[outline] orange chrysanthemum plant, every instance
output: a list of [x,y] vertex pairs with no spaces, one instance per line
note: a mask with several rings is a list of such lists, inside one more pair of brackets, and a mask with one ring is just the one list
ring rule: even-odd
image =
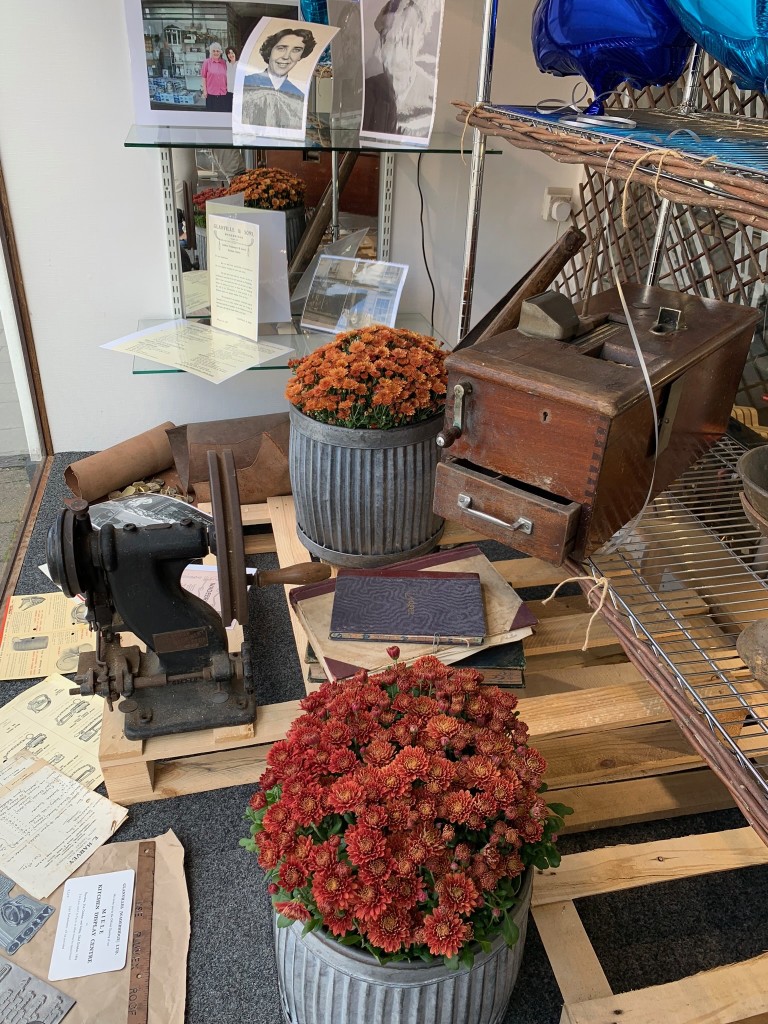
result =
[[538,752],[527,745],[528,729],[516,712],[517,698],[507,691],[481,684],[482,676],[474,670],[447,667],[430,655],[407,667],[396,660],[390,669],[370,677],[364,672],[342,683],[328,682],[301,702],[304,713],[269,751],[266,770],[245,814],[251,823],[251,837],[240,844],[258,854],[281,927],[304,921],[304,933],[320,927],[345,945],[362,947],[383,962],[420,958],[428,962],[443,958],[450,967],[471,966],[477,949],[486,951],[500,934],[511,947],[519,938],[510,911],[518,901],[523,872],[530,864],[543,869],[561,862],[554,844],[569,808],[544,802],[542,776],[547,766]]
[[342,333],[331,342],[300,359],[288,361],[294,375],[286,387],[286,398],[304,414],[321,422],[350,428],[389,429],[425,420],[442,412],[445,404],[446,385],[445,354],[434,339],[407,330],[375,325]]

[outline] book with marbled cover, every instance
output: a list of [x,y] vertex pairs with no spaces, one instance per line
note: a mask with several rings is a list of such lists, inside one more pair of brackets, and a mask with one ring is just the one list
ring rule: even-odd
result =
[[478,573],[461,573],[413,571],[384,577],[375,571],[349,569],[340,570],[336,579],[329,638],[335,640],[386,641],[398,643],[464,643],[474,646],[482,644],[486,633],[486,624],[481,583]]

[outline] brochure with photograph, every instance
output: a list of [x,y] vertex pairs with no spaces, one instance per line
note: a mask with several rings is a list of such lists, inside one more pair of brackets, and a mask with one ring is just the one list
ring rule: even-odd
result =
[[300,325],[308,329],[336,333],[377,323],[394,328],[403,287],[408,269],[407,265],[367,260],[321,255],[308,294]]
[[236,70],[232,111],[232,134],[257,135],[299,141],[306,136],[308,95],[314,70],[323,52],[337,33],[337,28],[326,25],[275,18],[262,18],[246,42]]

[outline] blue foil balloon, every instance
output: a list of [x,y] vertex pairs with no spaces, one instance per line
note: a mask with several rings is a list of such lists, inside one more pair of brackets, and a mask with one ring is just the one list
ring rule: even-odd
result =
[[667,0],[670,7],[696,42],[731,71],[737,84],[742,88],[765,92],[768,75],[768,22],[764,0]]
[[673,82],[682,74],[693,42],[664,0],[539,0],[533,15],[532,32],[533,50],[539,70],[559,76],[582,75],[593,89],[595,98],[587,113],[603,113],[602,97],[625,81],[639,88]]

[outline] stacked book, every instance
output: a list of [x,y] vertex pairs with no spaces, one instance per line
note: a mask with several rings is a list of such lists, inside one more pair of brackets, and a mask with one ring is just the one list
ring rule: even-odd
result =
[[391,663],[385,648],[392,643],[400,647],[400,660],[409,663],[429,653],[447,664],[457,663],[480,670],[487,684],[522,686],[525,662],[521,640],[531,634],[536,619],[479,548],[473,545],[429,555],[378,570],[340,570],[337,578],[291,590],[290,601],[307,634],[310,645],[310,680],[343,679],[362,669],[379,672]]

